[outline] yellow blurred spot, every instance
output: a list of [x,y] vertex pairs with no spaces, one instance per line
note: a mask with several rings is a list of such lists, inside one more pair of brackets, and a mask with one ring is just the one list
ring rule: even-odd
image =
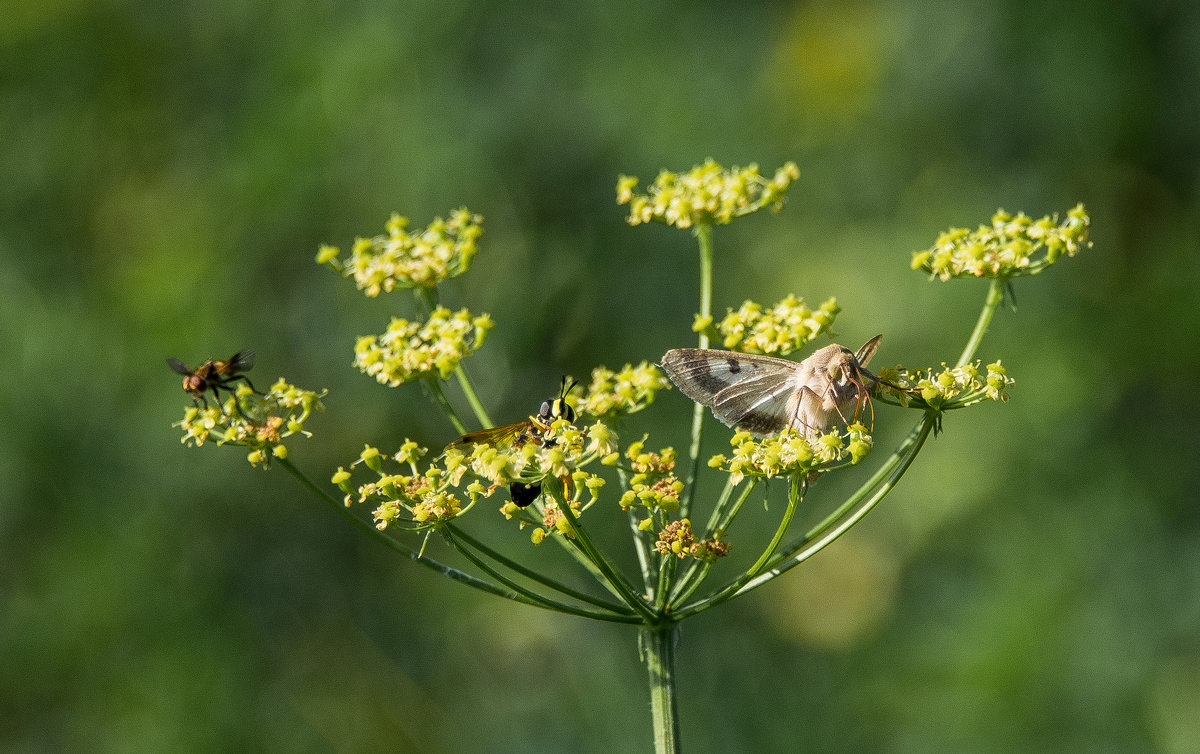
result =
[[882,26],[884,22],[875,6],[855,3],[800,4],[783,32],[767,72],[768,84],[782,101],[794,102],[797,115],[808,121],[824,122],[828,125],[837,125],[857,117],[872,105],[885,67]]
[[757,605],[763,610],[769,627],[781,637],[802,644],[828,650],[838,650],[852,647],[890,618],[895,606],[899,562],[881,544],[857,532],[841,539],[761,590]]
[[1147,692],[1146,707],[1147,724],[1151,737],[1159,751],[1171,753],[1195,752],[1200,741],[1200,715],[1196,715],[1200,707],[1200,656],[1192,655],[1168,659],[1157,670]]

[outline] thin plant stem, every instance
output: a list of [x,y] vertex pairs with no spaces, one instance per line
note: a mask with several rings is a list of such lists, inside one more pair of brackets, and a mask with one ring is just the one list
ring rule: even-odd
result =
[[625,578],[596,546],[571,509],[565,502],[558,508],[570,526],[571,532],[575,537],[569,540],[580,549],[602,574],[606,583],[610,584],[618,593],[620,598],[643,617],[648,622],[655,622],[658,618],[642,597],[635,592]]
[[705,581],[713,565],[713,561],[696,561],[685,577],[678,582],[675,592],[667,607],[669,609],[676,605],[683,604]]
[[313,482],[287,459],[275,459],[282,466],[306,488],[327,504],[338,514],[379,542],[410,559],[451,579],[489,593],[527,604],[534,604],[523,595],[470,575],[423,555],[416,550],[390,537],[367,521],[356,516],[343,504]]
[[972,332],[956,366],[962,366],[972,360],[983,338],[987,331],[994,314],[1003,297],[1003,293],[1007,280],[1003,278],[994,278],[990,282],[985,302]]
[[460,532],[455,532],[447,527],[442,530],[443,534],[456,550],[482,570],[490,575],[502,584],[527,597],[534,605],[553,611],[601,621],[624,623],[642,623],[641,619],[631,613],[622,613],[606,610],[600,611],[569,605],[540,594],[524,587],[503,575],[477,555],[459,539]]
[[[705,536],[716,536],[718,532],[722,533],[739,511],[751,492],[757,485],[757,479],[751,479],[730,508],[726,510],[727,502],[735,486],[730,476],[721,495],[714,506],[710,519],[704,531]],[[687,571],[675,584],[669,604],[678,605],[706,578],[712,564],[694,559]]]
[[[638,528],[640,521],[637,513],[632,506],[627,512],[631,535],[643,583],[649,600],[654,600],[656,596],[655,591],[656,585],[650,563],[649,550],[644,533]],[[629,489],[628,474],[623,468],[617,467],[617,474],[622,494]]]
[[655,592],[654,603],[656,612],[661,613],[665,610],[671,590],[671,583],[677,567],[677,558],[665,556],[661,557],[658,582]]
[[753,565],[738,578],[692,605],[687,606],[674,614],[678,620],[696,612],[695,606],[703,604],[706,608],[725,601],[739,594],[744,586],[761,573],[771,560],[787,530],[803,495],[801,495],[803,484],[801,475],[795,474],[791,476],[787,508],[780,524],[768,545]]
[[486,411],[461,363],[456,368],[454,373],[463,392],[476,418],[484,429],[490,429],[495,426]]
[[653,600],[655,596],[654,590],[656,582],[652,577],[652,572],[648,555],[648,551],[642,531],[638,528],[640,523],[639,514],[631,507],[627,514],[631,534],[634,544],[635,553],[637,557],[640,571],[649,599]]
[[447,416],[459,435],[463,435],[467,434],[467,429],[460,419],[443,391],[440,380],[435,377],[427,380],[426,383],[436,400]]
[[639,630],[639,646],[642,660],[647,670],[648,676],[654,735],[655,754],[676,754],[681,751],[680,735],[677,712],[675,674],[675,652],[679,629],[673,623],[645,627]]
[[448,525],[447,528],[459,543],[472,548],[501,565],[529,579],[574,599],[596,606],[613,613],[630,616],[634,613],[623,605],[605,601],[574,589],[523,565],[499,553],[453,525]]
[[[699,316],[706,319],[711,317],[713,276],[713,230],[711,224],[701,223],[695,229],[699,250],[700,284]],[[689,463],[684,494],[680,502],[680,518],[688,518],[698,477],[699,459],[703,434],[703,427],[705,407],[698,403],[694,405],[689,450]],[[709,341],[705,331],[700,331],[698,339],[698,347],[702,349],[708,348]]]

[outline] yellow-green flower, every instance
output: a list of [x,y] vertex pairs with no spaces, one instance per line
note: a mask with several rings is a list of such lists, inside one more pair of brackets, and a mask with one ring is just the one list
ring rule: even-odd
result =
[[644,450],[644,440],[631,443],[625,453],[633,474],[628,481],[629,489],[625,491],[619,501],[619,505],[626,511],[635,506],[672,512],[679,508],[679,497],[685,486],[674,473],[676,453],[670,446],[654,453]]
[[724,347],[748,353],[784,355],[798,349],[830,329],[840,309],[835,298],[829,298],[813,310],[803,300],[790,294],[767,310],[760,304],[747,299],[737,311],[729,309],[727,315],[713,327],[698,319],[695,329],[708,331],[710,336],[721,341]]
[[386,227],[387,234],[368,239],[356,239],[349,260],[339,260],[340,249],[324,244],[317,253],[316,262],[328,265],[345,276],[354,278],[358,288],[370,297],[399,288],[432,287],[444,280],[460,275],[468,269],[477,251],[477,241],[482,232],[482,217],[463,208],[451,212],[448,219],[437,218],[421,232],[411,233],[407,230],[409,219],[393,213]]
[[682,558],[690,556],[703,561],[712,561],[727,554],[730,545],[716,538],[697,540],[692,530],[690,520],[685,518],[668,524],[659,534],[654,546],[661,555]]
[[765,478],[798,474],[806,475],[824,470],[831,465],[848,460],[851,464],[860,462],[871,450],[871,437],[861,424],[852,424],[843,432],[835,429],[824,433],[818,433],[807,440],[803,432],[790,428],[779,433],[756,440],[747,432],[736,432],[731,438],[732,454],[714,456],[709,462],[710,467],[721,468],[729,473],[734,484],[740,483],[747,476]]
[[[572,476],[576,471],[616,450],[616,436],[600,421],[581,429],[561,418],[552,423],[548,430],[526,440],[519,445],[498,446],[494,444],[480,443],[461,451],[462,463],[472,474],[495,485],[508,485],[518,481],[527,484],[539,482],[550,476],[561,478]],[[585,486],[593,492],[600,486],[585,481]]]
[[1003,278],[1037,274],[1058,260],[1062,255],[1073,256],[1081,249],[1091,245],[1087,238],[1091,218],[1080,203],[1067,212],[1065,217],[1060,223],[1057,216],[1045,216],[1035,221],[1021,212],[1014,216],[1000,209],[993,217],[990,225],[982,225],[973,232],[963,228],[951,228],[940,235],[931,248],[914,253],[911,266],[943,281],[958,277]]
[[382,383],[391,386],[396,386],[416,378],[438,377],[445,379],[456,369],[462,359],[468,356],[481,346],[494,323],[487,314],[474,316],[465,308],[453,313],[439,305],[426,322],[417,322],[394,317],[382,335],[362,336],[355,344],[355,365]]
[[[364,466],[374,474],[375,478],[355,486],[351,484],[351,473],[340,467],[332,480],[345,492],[345,502],[348,507],[354,502],[375,504],[373,516],[377,528],[383,530],[393,525],[412,532],[435,528],[463,514],[481,497],[488,497],[495,490],[472,484],[465,489],[472,502],[465,506],[457,489],[465,469],[461,466],[462,454],[448,451],[432,463],[422,472],[417,471],[415,462],[426,450],[407,438],[397,453],[389,456],[370,446],[366,446],[350,467]],[[392,464],[408,468],[411,473],[396,473]]]
[[733,219],[768,207],[779,210],[790,184],[800,176],[797,166],[791,162],[786,163],[769,179],[760,174],[758,165],[752,164],[744,168],[735,167],[727,170],[710,158],[686,173],[660,172],[645,194],[634,193],[638,179],[620,175],[617,186],[617,204],[630,204],[629,224],[634,225],[654,221],[686,229],[699,224],[727,224]]
[[255,393],[247,384],[239,385],[223,405],[214,407],[190,407],[186,409],[184,419],[173,425],[184,429],[183,442],[193,446],[200,446],[211,439],[219,445],[238,445],[252,449],[247,456],[252,465],[267,465],[271,457],[286,458],[287,450],[283,440],[296,435],[312,436],[303,426],[313,412],[324,410],[320,400],[326,393],[303,390],[292,385],[281,378],[264,394]]
[[979,360],[957,367],[948,367],[943,363],[941,370],[929,369],[908,370],[902,367],[886,368],[880,372],[879,392],[881,396],[893,398],[901,406],[931,407],[946,410],[961,408],[988,399],[1006,402],[1009,398],[1008,390],[1015,382],[1007,373],[1006,369],[999,361],[987,365],[982,374]]
[[593,369],[586,394],[579,402],[577,408],[580,412],[610,421],[620,416],[637,412],[651,404],[658,390],[670,389],[670,383],[658,367],[643,360],[636,366],[626,365],[620,370],[615,372],[603,366]]

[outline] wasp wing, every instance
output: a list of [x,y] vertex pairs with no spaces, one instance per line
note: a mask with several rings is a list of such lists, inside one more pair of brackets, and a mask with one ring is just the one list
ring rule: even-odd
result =
[[478,431],[466,434],[451,442],[447,447],[459,447],[464,448],[468,451],[475,445],[487,445],[503,449],[516,445],[519,437],[525,432],[527,437],[532,437],[531,422],[526,421]]

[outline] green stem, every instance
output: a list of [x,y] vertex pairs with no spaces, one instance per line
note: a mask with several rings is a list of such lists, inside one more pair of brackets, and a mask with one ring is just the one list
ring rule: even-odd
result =
[[655,610],[659,613],[663,613],[668,603],[668,595],[672,592],[671,583],[676,570],[678,560],[674,557],[661,556],[657,584],[654,599]]
[[529,599],[520,594],[475,577],[420,554],[419,552],[393,539],[367,521],[356,516],[340,501],[318,486],[286,459],[275,459],[282,466],[305,487],[325,502],[338,514],[381,543],[410,559],[456,581],[481,590],[522,603],[533,604]]
[[[713,267],[713,230],[711,224],[703,223],[696,226],[695,233],[698,241],[700,274],[700,316],[706,319],[711,317],[712,307]],[[698,403],[693,408],[691,439],[689,447],[689,464],[684,493],[680,506],[680,518],[688,518],[698,476],[700,452],[703,432],[704,406]],[[702,349],[708,348],[709,342],[708,337],[702,329],[698,338],[698,347]]]
[[994,278],[990,282],[985,302],[969,339],[956,365],[961,366],[973,360],[976,352],[989,326],[995,312],[1003,297],[1003,293],[1007,280],[1003,278]]
[[568,504],[565,502],[558,507],[560,511],[569,524],[571,532],[574,536],[570,541],[580,549],[604,577],[604,582],[617,592],[618,596],[649,623],[657,621],[658,617],[642,597],[635,593],[630,585],[603,553],[599,550],[581,525]]
[[443,391],[440,380],[436,378],[432,378],[426,381],[431,391],[438,403],[446,414],[459,435],[463,435],[467,434],[467,429],[460,419]]
[[675,754],[681,751],[674,676],[675,652],[678,630],[674,624],[646,626],[639,631],[639,646],[642,660],[647,669],[651,704],[655,750],[656,754]]
[[[685,603],[698,587],[702,585],[710,572],[713,564],[711,561],[695,561],[685,578],[680,580],[668,606],[669,607]],[[700,565],[699,569],[695,569],[694,565]]]
[[574,589],[506,557],[451,524],[446,527],[453,536],[455,540],[476,550],[494,561],[527,578],[550,588],[568,597],[596,606],[613,613],[633,616],[632,611],[622,605],[605,601]]
[[438,295],[436,287],[418,286],[413,289],[418,304],[423,308],[425,317],[429,317],[438,305]]
[[520,585],[505,576],[484,561],[467,547],[458,537],[462,536],[447,527],[442,530],[443,535],[458,552],[502,584],[527,597],[531,604],[554,611],[597,620],[622,623],[642,623],[641,619],[629,613],[622,614],[609,611],[595,611],[566,604],[535,592]]
[[876,491],[856,508],[835,527],[819,535],[806,535],[798,542],[791,545],[777,556],[766,571],[745,585],[738,594],[743,594],[784,573],[807,559],[834,541],[865,516],[894,488],[911,464],[936,423],[936,414],[930,412],[920,425],[909,450]]
[[[640,522],[639,513],[632,506],[627,512],[627,517],[641,575],[648,599],[655,600],[656,596],[655,590],[656,582],[653,578],[649,555],[650,549],[645,537],[645,533],[638,528]],[[620,491],[623,493],[629,489],[628,474],[623,468],[617,467],[617,473],[620,485]]]
[[770,542],[758,559],[745,573],[715,592],[690,605],[681,609],[674,614],[680,620],[699,611],[732,598],[741,592],[747,583],[755,579],[770,562],[789,526],[797,508],[801,496],[802,477],[798,473],[791,477],[787,508],[780,524]]
[[649,554],[645,539],[644,534],[639,528],[640,520],[639,515],[632,506],[627,514],[632,539],[644,585],[647,590],[647,597],[652,600],[656,598],[654,590],[656,582],[652,577]]
[[455,375],[464,394],[470,406],[481,426],[485,429],[489,429],[495,426],[478,397],[461,363],[455,368]]
[[[704,531],[704,536],[716,536],[725,532],[751,492],[757,485],[757,479],[751,479],[731,507],[726,511],[727,502],[735,486],[730,476],[722,493],[714,507],[708,523]],[[701,584],[711,568],[711,564],[694,559],[687,571],[676,583],[668,605],[678,605]]]

